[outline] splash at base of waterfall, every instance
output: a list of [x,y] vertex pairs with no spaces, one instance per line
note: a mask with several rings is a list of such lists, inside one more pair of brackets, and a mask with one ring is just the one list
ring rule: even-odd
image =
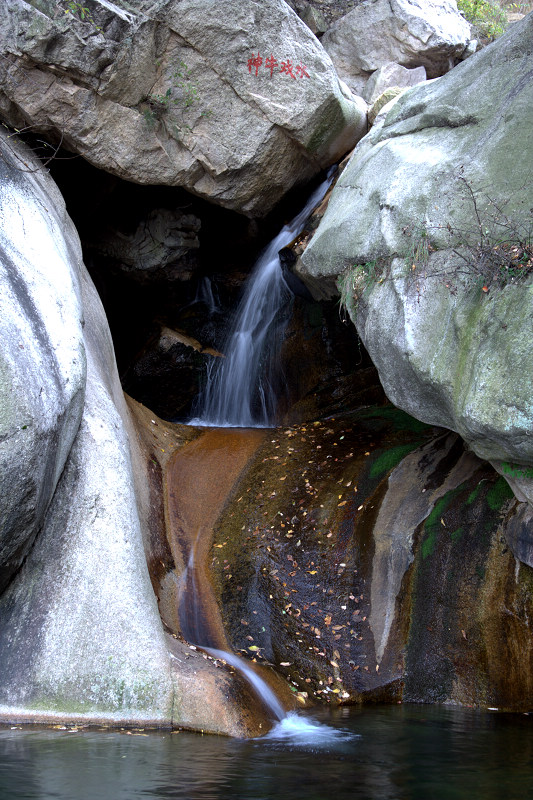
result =
[[351,731],[334,728],[319,722],[308,716],[303,716],[295,712],[288,712],[272,729],[269,733],[259,739],[263,741],[268,741],[281,743],[285,746],[306,749],[332,749],[360,737]]

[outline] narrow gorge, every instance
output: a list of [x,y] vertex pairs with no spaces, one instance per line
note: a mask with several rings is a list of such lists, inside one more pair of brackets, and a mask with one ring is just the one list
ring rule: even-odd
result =
[[[452,0],[431,1],[431,14],[411,0],[352,3],[321,37],[284,0],[228,0],[223,22],[213,0],[88,1],[88,8],[42,0],[8,0],[0,10],[0,248],[2,328],[0,424],[0,720],[7,725],[38,723],[202,731],[247,739],[265,735],[284,718],[311,709],[418,703],[531,712],[533,683],[533,422],[532,289],[533,14],[524,15],[493,43],[481,45]],[[382,33],[380,46],[354,40],[351,27]]]

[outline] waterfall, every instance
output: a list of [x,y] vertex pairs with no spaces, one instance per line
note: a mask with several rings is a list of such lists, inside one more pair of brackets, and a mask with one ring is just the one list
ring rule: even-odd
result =
[[275,363],[276,345],[283,333],[284,325],[276,329],[283,307],[292,296],[284,280],[278,253],[292,241],[301,230],[308,217],[324,196],[332,180],[331,171],[326,180],[312,193],[305,206],[293,220],[283,228],[264,250],[255,265],[246,284],[244,293],[236,312],[233,325],[222,348],[226,358],[214,358],[208,368],[206,388],[197,399],[190,424],[221,427],[271,427],[275,422],[277,396],[274,377],[277,364]]
[[202,303],[207,307],[209,315],[211,315],[220,310],[220,306],[214,285],[208,275],[201,278],[198,284],[195,297],[191,304]]
[[268,711],[271,720],[280,722],[286,717],[286,713],[275,694],[265,680],[261,678],[245,660],[235,654],[218,649],[203,646],[202,649],[213,657],[224,660],[238,671],[242,676],[252,687],[256,694],[261,700]]
[[223,660],[235,668],[250,685],[255,693],[263,703],[273,721],[282,721],[286,715],[282,705],[268,684],[252,667],[246,660],[237,655],[217,646],[217,631],[212,630],[213,621],[203,608],[202,595],[196,573],[196,552],[199,536],[191,549],[187,566],[182,576],[179,594],[179,614],[181,631],[185,639],[203,650],[214,658]]

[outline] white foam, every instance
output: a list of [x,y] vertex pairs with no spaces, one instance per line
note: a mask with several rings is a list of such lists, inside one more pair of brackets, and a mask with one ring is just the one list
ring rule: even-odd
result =
[[261,740],[280,741],[296,747],[315,749],[325,749],[335,747],[343,743],[359,738],[357,734],[323,724],[308,716],[302,716],[294,712],[289,712],[281,721],[274,726],[270,732],[261,738]]

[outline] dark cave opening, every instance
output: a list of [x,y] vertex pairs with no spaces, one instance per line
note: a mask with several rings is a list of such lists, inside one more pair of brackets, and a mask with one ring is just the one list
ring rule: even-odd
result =
[[[260,251],[302,204],[311,187],[301,187],[290,192],[265,219],[252,219],[205,201],[178,187],[135,185],[96,168],[81,157],[60,149],[47,166],[63,195],[69,213],[79,233],[86,264],[104,305],[113,340],[119,373],[125,391],[164,419],[187,420],[195,397],[201,389],[209,360],[218,356],[226,326],[242,291],[243,284]],[[384,400],[377,376],[352,324],[342,320],[337,300],[315,302],[310,296],[296,296],[284,346],[284,386],[280,388],[283,421],[295,421],[318,414],[336,413],[367,403]],[[134,261],[142,262],[143,247],[151,259],[160,242],[153,242],[153,230],[159,235],[165,218],[181,220],[189,230],[179,230],[177,240],[192,244],[189,250],[178,247],[176,259],[170,247],[165,270],[144,273]],[[165,231],[159,238],[176,242],[175,230]]]

